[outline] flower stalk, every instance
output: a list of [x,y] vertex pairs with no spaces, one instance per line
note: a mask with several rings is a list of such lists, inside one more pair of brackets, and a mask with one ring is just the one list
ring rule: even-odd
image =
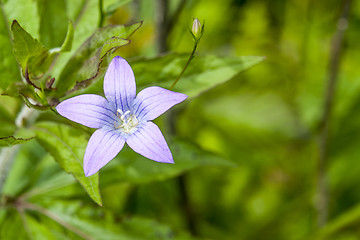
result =
[[177,78],[173,83],[169,89],[170,90],[172,90],[180,79],[186,70],[189,65],[191,61],[194,57],[198,44],[203,34],[204,30],[204,22],[202,26],[200,22],[197,18],[195,19],[194,19],[192,28],[190,31],[194,40],[194,46],[192,51],[184,67],[181,72]]

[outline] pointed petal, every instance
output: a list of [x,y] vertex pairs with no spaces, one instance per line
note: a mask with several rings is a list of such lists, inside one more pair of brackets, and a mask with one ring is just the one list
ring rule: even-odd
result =
[[144,120],[152,120],[156,118],[162,114],[173,106],[183,101],[187,98],[187,95],[180,93],[175,92],[159,87],[150,87],[141,91],[137,96],[134,102],[134,114],[138,117],[139,121]]
[[150,122],[146,122],[144,125],[133,134],[129,135],[126,141],[129,146],[136,152],[152,160],[159,162],[174,163],[172,155],[168,146],[159,128],[154,123]]
[[84,159],[84,168],[85,176],[87,177],[97,172],[105,165],[117,155],[123,147],[125,143],[125,139],[121,137],[121,135],[110,129],[97,129],[90,138],[88,144],[86,148]]
[[104,98],[100,96],[93,94],[84,94],[65,100],[58,105],[57,105],[56,109],[59,114],[73,121],[81,124],[91,128],[99,128],[105,125],[110,125],[111,127],[114,123],[114,120],[116,116],[112,110],[110,110],[108,101]]
[[130,66],[127,61],[117,55],[116,57],[114,57],[109,66],[104,78],[104,92],[106,97],[108,101],[114,103],[116,110],[120,109],[124,112],[130,109],[135,98],[136,92],[136,87],[134,74]]

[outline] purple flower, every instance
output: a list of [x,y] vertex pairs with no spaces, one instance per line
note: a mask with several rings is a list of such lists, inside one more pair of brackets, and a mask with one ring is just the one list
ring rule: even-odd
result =
[[170,150],[159,128],[150,120],[153,120],[175,105],[183,101],[188,97],[185,94],[173,92],[159,87],[150,87],[143,90],[136,95],[136,87],[134,74],[129,64],[122,58],[117,55],[111,62],[104,78],[104,91],[106,99],[99,95],[89,94],[80,95],[66,100],[60,103],[56,108],[59,114],[73,121],[91,128],[98,128],[90,138],[85,152],[84,161],[84,170],[86,176],[90,176],[98,171],[118,154],[126,142],[134,151],[154,161],[169,163],[174,163]]

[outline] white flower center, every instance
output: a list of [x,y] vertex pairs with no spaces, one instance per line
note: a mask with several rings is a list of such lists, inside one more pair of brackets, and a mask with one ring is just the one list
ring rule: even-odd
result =
[[117,113],[116,114],[119,119],[119,121],[114,121],[114,125],[115,129],[121,129],[124,133],[128,134],[134,132],[139,124],[139,123],[135,115],[130,115],[130,110],[129,110],[124,113],[121,109],[117,109]]

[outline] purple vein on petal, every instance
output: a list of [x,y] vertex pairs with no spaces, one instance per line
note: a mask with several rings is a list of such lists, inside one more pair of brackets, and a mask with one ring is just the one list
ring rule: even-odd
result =
[[127,140],[128,145],[135,151],[144,156],[152,160],[159,162],[173,163],[173,159],[169,148],[159,128],[155,124],[151,122],[147,122],[139,129],[132,135],[131,134]]
[[[141,134],[147,139],[149,139],[150,138],[155,144],[159,146],[159,148],[163,150],[163,146],[160,145],[158,140],[160,139],[155,140],[152,136],[152,134],[148,132],[146,128],[145,128],[143,132],[147,134],[146,135],[145,137],[142,133],[139,134]],[[162,152],[161,152],[162,154],[164,153]],[[164,157],[166,157],[165,154]]]
[[95,173],[101,168],[106,165],[109,161],[115,157],[122,148],[126,140],[120,138],[122,137],[115,132],[111,130],[99,129],[94,133],[90,139],[85,156],[86,161],[84,167],[85,173],[87,177]]

